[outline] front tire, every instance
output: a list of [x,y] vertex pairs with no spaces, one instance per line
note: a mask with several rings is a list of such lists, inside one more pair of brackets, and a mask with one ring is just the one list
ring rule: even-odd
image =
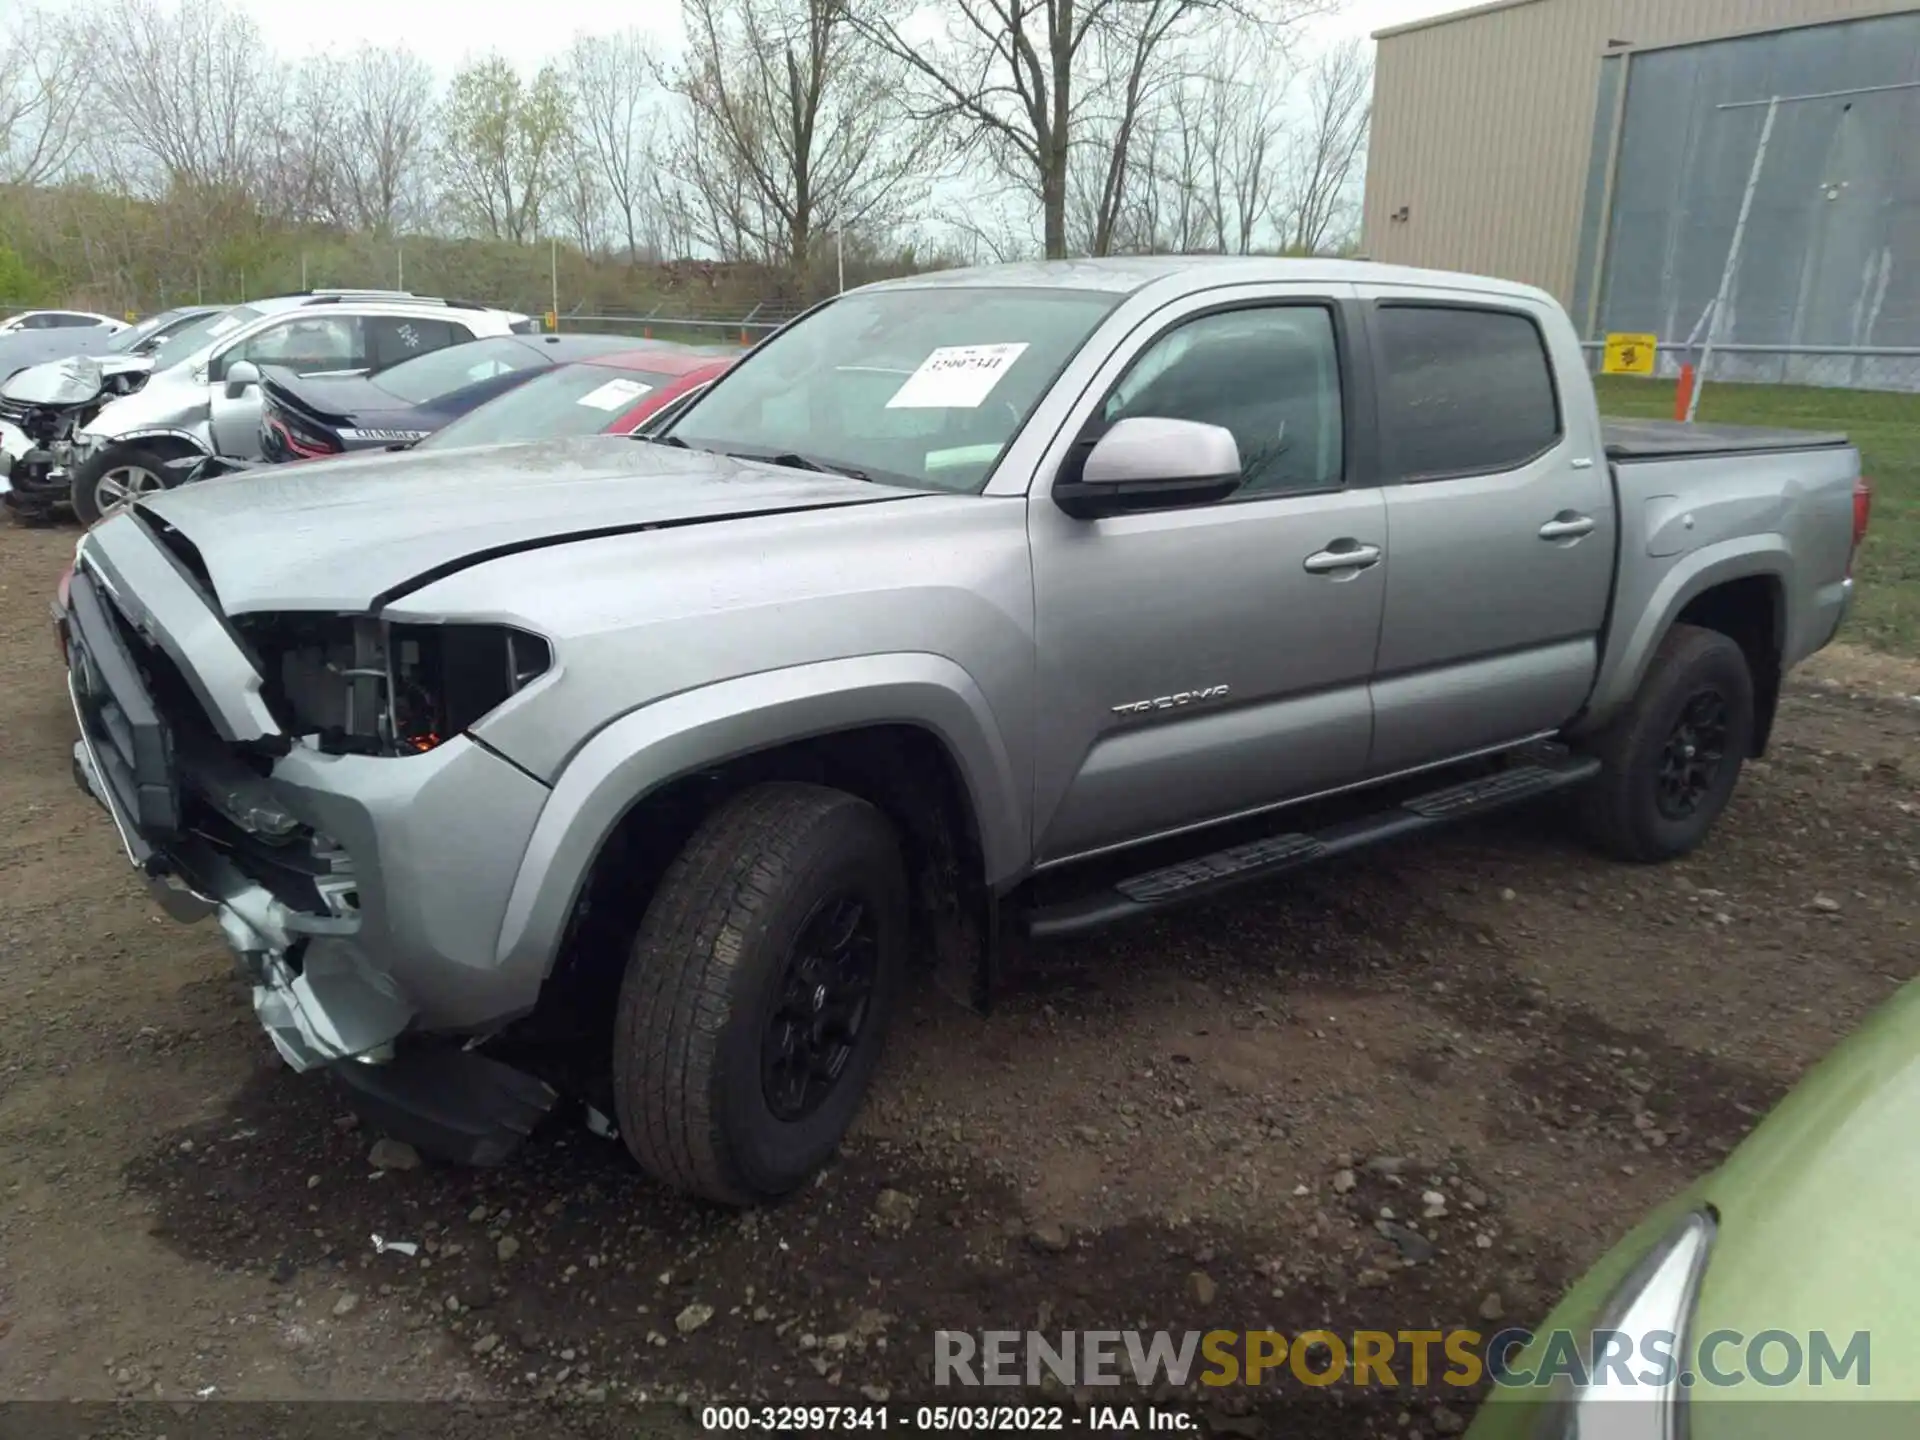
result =
[[172,472],[158,453],[137,443],[133,444],[109,444],[74,468],[70,488],[70,503],[76,516],[85,525],[91,526],[140,495],[158,493],[173,486]]
[[895,830],[878,810],[852,795],[811,784],[761,784],[726,801],[704,820],[662,879],[635,937],[619,999],[613,1053],[615,1109],[627,1147],[645,1171],[679,1190],[742,1207],[782,1196],[801,1184],[834,1154],[864,1098],[905,967],[909,939],[908,884]]
[[1754,687],[1746,656],[1734,639],[1715,631],[1680,623],[1662,641],[1632,702],[1597,738],[1592,748],[1604,768],[1581,797],[1583,828],[1596,846],[1618,859],[1644,863],[1666,861],[1688,853],[1702,843],[1730,799],[1753,740],[1755,725]]

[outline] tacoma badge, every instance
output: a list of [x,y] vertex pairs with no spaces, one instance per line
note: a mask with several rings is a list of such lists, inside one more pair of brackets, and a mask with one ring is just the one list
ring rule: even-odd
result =
[[1218,700],[1226,697],[1230,688],[1226,683],[1203,688],[1180,692],[1155,698],[1113,706],[1111,711],[1118,715],[1132,715],[1180,707],[1201,702]]

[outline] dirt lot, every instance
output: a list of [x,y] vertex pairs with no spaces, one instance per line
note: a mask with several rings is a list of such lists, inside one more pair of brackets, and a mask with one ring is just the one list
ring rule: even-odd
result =
[[[100,815],[69,778],[70,728],[44,602],[73,534],[0,527],[0,1399],[607,1398],[718,1396],[853,1401],[885,1392],[924,1399],[934,1328],[1418,1328],[1538,1318],[1561,1286],[1648,1207],[1721,1156],[1795,1078],[1916,967],[1920,899],[1920,667],[1830,653],[1787,699],[1773,756],[1753,766],[1727,822],[1705,853],[1661,871],[1607,866],[1565,842],[1546,815],[1487,824],[1129,930],[1019,956],[1007,1004],[984,1021],[925,993],[897,1033],[878,1092],[842,1162],[792,1204],[742,1219],[672,1200],[635,1175],[619,1146],[561,1124],[500,1172],[372,1169],[367,1136],[323,1083],[279,1069],[211,928],[183,929],[155,915]],[[1449,1433],[1472,1407],[1458,1394],[1297,1392],[1282,1418],[1290,1435]],[[419,1257],[374,1252],[373,1234],[424,1244]],[[1445,1194],[1445,1216],[1421,1219],[1428,1189]],[[1383,1207],[1419,1231],[1381,1234]]]

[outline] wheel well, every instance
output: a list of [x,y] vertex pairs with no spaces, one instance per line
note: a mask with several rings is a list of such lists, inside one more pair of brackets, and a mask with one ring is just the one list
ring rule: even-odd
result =
[[136,437],[131,439],[109,441],[100,454],[109,448],[124,447],[146,449],[164,458],[179,458],[189,455],[200,455],[208,452],[179,436],[161,434]]
[[912,889],[917,951],[941,969],[962,970],[968,977],[988,939],[983,858],[971,799],[958,767],[943,742],[919,726],[893,723],[837,732],[749,754],[671,782],[638,801],[622,817],[594,860],[539,1008],[557,1032],[609,1025],[629,944],[661,878],[706,814],[730,796],[756,784],[778,780],[808,781],[857,794],[887,815],[900,833]]
[[1750,576],[1717,585],[1690,600],[1675,621],[1723,633],[1741,646],[1753,679],[1755,696],[1754,756],[1765,754],[1777,708],[1782,676],[1784,593],[1779,580],[1769,576]]

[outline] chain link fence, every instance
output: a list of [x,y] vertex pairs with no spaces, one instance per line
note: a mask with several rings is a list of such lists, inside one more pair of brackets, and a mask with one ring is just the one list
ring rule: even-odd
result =
[[[1702,379],[1711,382],[1799,385],[1814,387],[1913,393],[1920,393],[1920,347],[1866,347],[1717,343]],[[1698,348],[1662,343],[1656,357],[1655,376],[1676,380],[1683,362],[1699,363]],[[1582,342],[1592,371],[1599,373],[1605,347],[1602,341]]]
[[589,311],[580,306],[548,317],[561,333],[590,333],[628,335],[705,347],[736,348],[753,345],[803,311],[801,306],[783,302],[762,302],[742,311],[731,312],[663,304],[644,310],[600,306]]

